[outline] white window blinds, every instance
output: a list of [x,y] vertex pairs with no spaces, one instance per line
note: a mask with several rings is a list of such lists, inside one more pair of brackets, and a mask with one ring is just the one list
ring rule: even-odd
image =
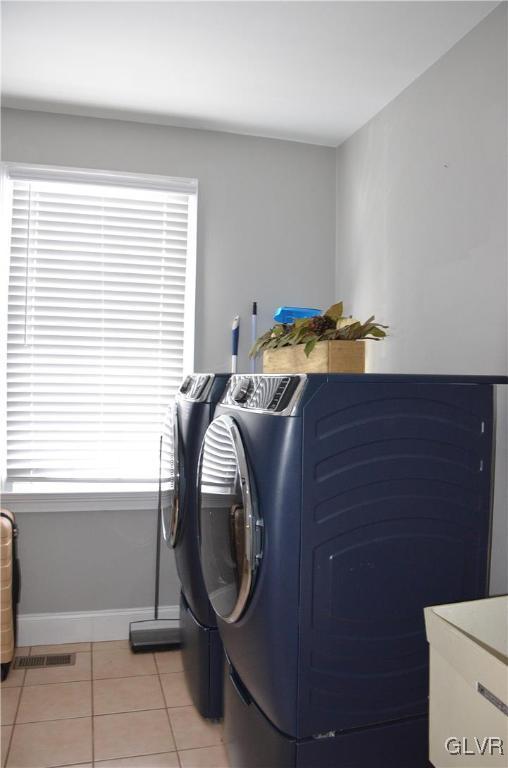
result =
[[11,242],[8,299],[7,387],[7,479],[11,481],[143,482],[157,479],[159,437],[166,407],[182,378],[186,346],[193,342],[189,307],[194,289],[192,260],[195,235],[195,193],[129,186],[30,179],[11,180],[12,202]]

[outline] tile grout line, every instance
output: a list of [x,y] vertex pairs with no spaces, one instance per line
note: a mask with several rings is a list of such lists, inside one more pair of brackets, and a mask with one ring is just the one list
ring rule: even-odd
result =
[[[140,677],[153,677],[157,675],[157,673],[139,673],[141,674],[121,675],[122,676],[117,675],[110,677],[99,677],[95,680],[105,680],[128,679],[132,679]],[[26,686],[28,687],[42,687],[52,685],[73,683],[80,682],[87,682],[90,678],[87,677],[71,680],[54,681],[45,683],[37,683]],[[162,673],[165,674],[178,674],[176,673]],[[19,686],[10,686],[13,687],[21,687]]]
[[[63,685],[72,684],[80,682],[89,682],[91,677],[81,677],[77,679],[67,680],[58,680],[46,683],[24,684],[24,687],[31,688],[48,687],[52,685]],[[28,670],[31,671],[37,671],[35,670]]]
[[[88,719],[91,715],[76,715],[78,716],[55,718],[44,720],[36,720],[19,723],[17,725],[28,725],[46,723],[48,724],[58,722],[65,723],[74,720],[79,720]],[[136,714],[142,712],[152,712],[163,711],[167,707],[159,707],[152,709],[124,710],[117,712],[99,713],[95,715],[96,718],[128,714]],[[11,726],[3,726],[7,728]]]
[[[42,644],[35,646],[30,646],[31,652],[27,655],[48,655],[61,654],[82,653],[91,652],[91,647],[92,643],[84,641],[83,642],[54,644]],[[61,649],[61,646],[76,646],[78,645],[87,645],[91,646],[87,649],[80,648],[75,650],[70,651]],[[51,648],[54,650],[49,650],[41,651],[42,648]]]
[[[78,768],[85,765],[86,766],[90,765],[90,763],[83,763],[82,761],[78,763],[71,762],[73,763],[67,763],[66,765],[70,767],[70,766]],[[62,768],[62,766],[50,766],[46,768]],[[93,762],[92,765],[93,767]]]
[[82,682],[89,682],[91,678],[87,677],[88,678],[83,678],[71,680],[56,681],[47,683],[25,684],[24,687],[31,688],[37,688],[48,687],[54,685],[67,685]]
[[169,710],[165,696],[161,678],[161,675],[157,658],[156,654],[154,652],[153,656],[157,673],[158,680],[164,704],[165,704],[165,709],[171,736],[172,738],[177,757],[178,764],[181,768],[181,765],[176,739],[171,722],[169,714]]
[[[168,708],[164,693],[161,679],[160,682],[164,700],[166,704],[166,710],[174,742],[178,761],[181,768],[182,765],[180,759],[180,751],[186,751],[193,749],[198,749],[211,748],[217,746],[224,746],[224,744],[222,736],[219,744],[205,745],[204,746],[184,748],[181,750],[178,747],[171,722],[170,715],[170,709],[189,707],[197,711],[195,706],[191,703],[190,705],[179,705]],[[154,653],[155,664],[158,671],[159,679],[161,678],[163,674],[177,674],[176,672],[172,673],[160,673],[159,667],[156,656]],[[183,668],[179,673],[184,672]]]
[[[114,677],[101,678],[99,677],[94,679],[98,682],[104,682],[118,680],[131,680],[141,678],[154,678],[158,676],[157,672],[153,673],[134,675],[117,675]],[[37,688],[48,687],[54,685],[69,685],[77,683],[89,682],[90,678],[88,677],[83,679],[58,681],[46,683],[38,683],[29,685],[25,684],[25,687],[30,688]],[[22,687],[20,686],[11,686],[6,689],[17,687]],[[177,673],[162,673],[165,674],[179,674]]]
[[[176,705],[169,707],[167,706],[162,691],[163,699],[163,707],[159,706],[151,708],[147,708],[123,710],[117,710],[110,712],[99,712],[92,715],[95,717],[106,717],[125,714],[136,714],[142,712],[153,712],[166,710],[169,714],[170,709],[190,709],[194,705]],[[19,725],[27,725],[41,723],[66,722],[71,720],[86,719],[88,715],[81,714],[67,717],[48,718],[41,720],[32,720],[17,724]],[[119,680],[133,678],[115,678]],[[187,749],[193,749],[202,747],[192,747]],[[79,682],[89,682],[87,681],[76,681]],[[31,688],[36,687],[42,686],[31,686]],[[158,677],[156,674],[152,677]],[[69,683],[62,683],[66,685]]]
[[106,763],[115,762],[120,759],[128,759],[142,757],[140,758],[149,757],[153,757],[161,755],[165,755],[170,754],[168,755],[176,754],[178,760],[178,754],[176,750],[172,750],[169,752],[160,752],[137,755],[128,756],[127,758],[108,758],[105,760],[98,761],[97,766],[99,762],[100,763]]
[[[12,745],[17,718],[22,697],[26,675],[26,670],[23,670],[23,674],[22,683],[20,687],[20,692],[14,716],[7,750],[5,758],[5,766],[7,766],[9,758]],[[29,656],[31,652],[31,648],[29,646],[28,654]],[[14,654],[13,662],[16,657]]]

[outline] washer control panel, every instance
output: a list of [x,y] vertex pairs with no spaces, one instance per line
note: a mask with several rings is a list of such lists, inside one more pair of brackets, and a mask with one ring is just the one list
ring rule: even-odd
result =
[[292,375],[284,376],[280,375],[248,374],[242,375],[232,375],[221,402],[222,404],[246,409],[286,415],[292,411],[298,400],[305,383],[306,377],[299,375]]

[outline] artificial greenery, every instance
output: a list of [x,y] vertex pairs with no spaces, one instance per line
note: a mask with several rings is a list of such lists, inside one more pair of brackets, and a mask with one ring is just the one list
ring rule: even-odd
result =
[[385,337],[386,333],[384,329],[389,327],[374,322],[374,315],[363,323],[351,317],[345,317],[343,313],[343,302],[339,302],[333,305],[320,316],[297,319],[291,324],[277,324],[257,339],[250,352],[250,356],[254,357],[266,350],[301,344],[305,345],[304,352],[308,357],[318,341],[341,340],[355,341],[361,339],[368,339],[379,340]]

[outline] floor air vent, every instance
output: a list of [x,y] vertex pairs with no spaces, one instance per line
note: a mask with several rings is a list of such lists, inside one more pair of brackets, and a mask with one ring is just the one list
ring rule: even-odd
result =
[[16,657],[13,667],[15,669],[28,669],[48,667],[75,665],[76,660],[76,656],[75,652],[70,654],[49,654],[45,655],[21,656]]

